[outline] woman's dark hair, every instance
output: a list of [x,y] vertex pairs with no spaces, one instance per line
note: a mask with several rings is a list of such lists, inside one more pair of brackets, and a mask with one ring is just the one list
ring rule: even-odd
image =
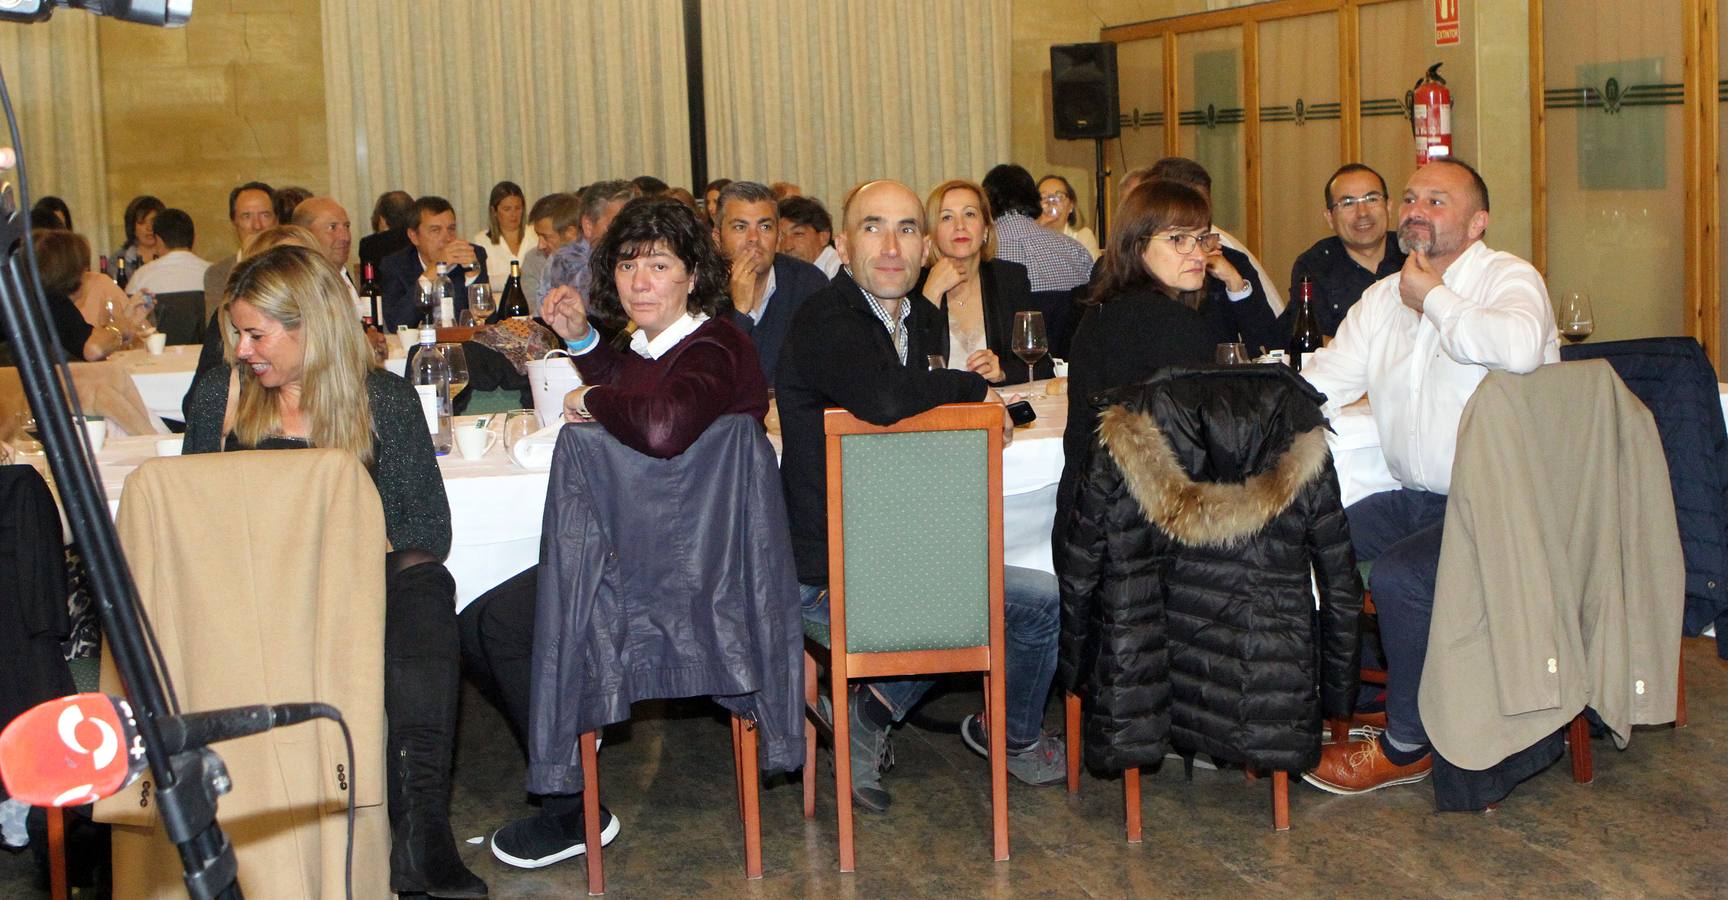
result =
[[[514,197],[526,204],[525,196],[521,188],[515,183],[507,180],[498,182],[491,190],[488,201],[488,227],[486,233],[489,241],[497,242],[502,239],[503,235],[497,209],[506,198]],[[525,220],[521,225],[525,237],[532,229],[531,220]]]
[[1149,285],[1192,307],[1197,307],[1203,291],[1181,292],[1160,282],[1145,265],[1143,255],[1154,235],[1171,228],[1206,228],[1211,222],[1209,204],[1200,192],[1186,184],[1153,178],[1139,184],[1124,197],[1105,249],[1101,273],[1085,302],[1097,304],[1134,289]]
[[122,251],[129,249],[135,245],[135,229],[137,224],[153,213],[158,213],[166,208],[164,203],[153,195],[140,195],[129,202],[123,214],[124,232],[124,241],[121,247]]
[[701,222],[694,211],[678,201],[667,198],[640,197],[625,204],[593,251],[590,261],[591,283],[588,309],[609,328],[622,328],[627,319],[613,275],[617,263],[647,254],[657,244],[663,244],[694,275],[696,285],[687,300],[687,311],[715,317],[732,308],[728,292],[729,267],[722,259],[714,243],[710,228]]
[[32,211],[41,210],[47,211],[58,216],[60,224],[56,227],[63,229],[73,230],[72,216],[67,203],[57,196],[49,195],[41,197],[33,206]]
[[51,297],[68,297],[79,289],[84,274],[90,267],[91,250],[85,238],[68,230],[54,229],[33,231],[33,242],[43,293]]

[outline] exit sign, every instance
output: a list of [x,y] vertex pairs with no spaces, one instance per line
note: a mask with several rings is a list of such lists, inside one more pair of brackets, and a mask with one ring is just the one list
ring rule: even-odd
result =
[[1435,18],[1435,46],[1456,45],[1460,43],[1460,0],[1434,0]]

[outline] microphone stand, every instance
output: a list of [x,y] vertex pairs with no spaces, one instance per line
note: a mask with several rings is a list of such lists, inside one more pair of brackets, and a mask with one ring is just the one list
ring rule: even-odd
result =
[[203,747],[168,756],[158,720],[178,714],[177,701],[152,662],[153,640],[139,604],[136,586],[120,546],[86,435],[74,416],[78,406],[65,356],[51,325],[52,318],[41,291],[28,224],[27,175],[10,98],[0,76],[0,95],[17,160],[18,191],[0,184],[0,322],[11,339],[18,371],[74,534],[86,563],[111,652],[137,715],[137,724],[155,781],[157,810],[165,831],[180,853],[188,895],[196,900],[241,899],[234,849],[216,822],[216,798],[232,786],[218,755]]

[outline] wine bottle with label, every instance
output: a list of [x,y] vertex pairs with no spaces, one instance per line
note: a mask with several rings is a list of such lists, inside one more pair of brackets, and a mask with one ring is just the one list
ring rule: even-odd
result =
[[376,281],[374,266],[371,262],[362,264],[363,276],[359,292],[364,311],[361,317],[373,327],[380,330],[384,329],[383,304],[383,295]]
[[436,305],[435,312],[438,327],[451,327],[455,325],[455,298],[453,282],[449,274],[447,263],[439,262],[436,268],[436,277],[433,284],[433,291]]
[[1299,286],[1295,320],[1291,340],[1288,348],[1290,363],[1295,370],[1300,371],[1306,354],[1319,349],[1323,343],[1323,334],[1318,323],[1313,300],[1313,287],[1311,279],[1303,278]]
[[499,322],[518,317],[529,317],[531,313],[521,286],[519,261],[512,259],[510,271],[494,321]]

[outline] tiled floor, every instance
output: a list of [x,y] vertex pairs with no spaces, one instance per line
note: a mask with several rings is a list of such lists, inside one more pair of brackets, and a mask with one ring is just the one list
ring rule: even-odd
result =
[[[1596,740],[1596,783],[1574,786],[1564,761],[1531,780],[1492,814],[1438,814],[1426,783],[1348,799],[1292,785],[1292,831],[1271,832],[1269,782],[1245,784],[1239,772],[1197,772],[1190,784],[1175,766],[1143,778],[1145,843],[1123,842],[1120,781],[1087,777],[1077,798],[1061,790],[1011,784],[1012,861],[994,864],[989,855],[987,767],[952,734],[908,726],[895,731],[898,765],[886,779],[896,803],[888,815],[858,815],[858,873],[842,876],[836,870],[831,770],[824,753],[817,819],[804,821],[796,782],[771,777],[762,799],[765,879],[744,881],[726,722],[705,703],[645,704],[631,725],[608,732],[601,774],[604,800],[622,819],[623,832],[605,855],[609,894],[620,897],[932,897],[1015,896],[1120,897],[1274,895],[1316,896],[1553,895],[1722,896],[1728,888],[1728,669],[1705,640],[1686,641],[1691,727],[1640,729],[1625,753]],[[455,804],[458,837],[478,837],[528,810],[521,791],[522,757],[498,715],[472,692],[466,700]],[[569,897],[583,894],[586,874],[579,859],[534,872],[509,869],[476,843],[464,852],[500,898]],[[0,898],[32,897],[27,856],[0,854]],[[933,720],[954,720],[978,704],[976,693],[957,689],[927,704],[921,713]]]

